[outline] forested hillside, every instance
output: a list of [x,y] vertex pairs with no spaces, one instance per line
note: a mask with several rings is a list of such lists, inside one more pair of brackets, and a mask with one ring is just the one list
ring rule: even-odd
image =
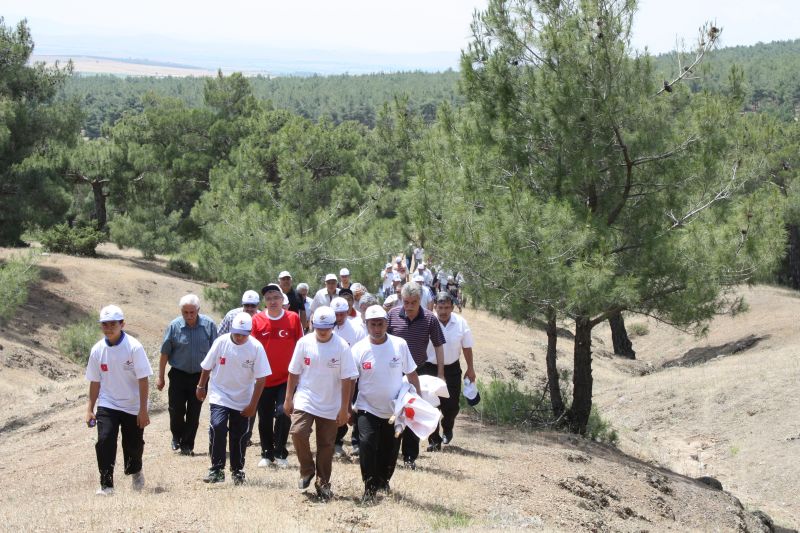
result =
[[[453,71],[437,73],[412,72],[383,74],[265,78],[260,76],[248,78],[253,93],[259,100],[268,101],[277,109],[286,109],[302,117],[315,120],[325,117],[337,124],[349,120],[357,121],[371,128],[375,126],[381,109],[385,103],[391,103],[396,97],[408,97],[408,108],[429,123],[435,119],[437,107],[444,101],[459,106],[461,101],[456,92],[458,73]],[[87,136],[94,138],[100,136],[103,124],[113,124],[127,111],[141,111],[144,106],[142,98],[148,93],[176,98],[193,108],[203,106],[204,78],[119,77],[110,75],[92,76],[76,76],[69,79],[62,89],[61,97],[65,99],[77,98],[86,114],[84,128]]]

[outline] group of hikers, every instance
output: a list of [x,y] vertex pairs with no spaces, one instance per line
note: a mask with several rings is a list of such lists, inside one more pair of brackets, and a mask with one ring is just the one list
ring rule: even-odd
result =
[[[463,383],[470,391],[475,385],[471,332],[464,318],[453,311],[461,305],[458,276],[439,268],[435,277],[423,262],[423,250],[414,249],[413,263],[400,256],[381,272],[377,294],[370,294],[363,284],[351,282],[348,268],[324,276],[324,286],[310,298],[307,283],[295,285],[289,271],[280,272],[276,283],[242,293],[241,306],[228,312],[217,327],[212,318],[200,313],[200,298],[190,293],[179,300],[180,315],[167,326],[161,346],[155,387],[160,391],[167,385],[172,451],[193,457],[202,404],[207,398],[210,405],[209,442],[210,467],[203,481],[216,484],[225,480],[226,450],[229,455],[231,477],[235,486],[245,482],[245,455],[257,423],[261,451],[258,467],[289,468],[289,436],[299,467],[298,489],[305,491],[313,482],[320,500],[332,499],[331,476],[333,457],[345,455],[344,438],[352,425],[350,456],[358,456],[364,487],[363,502],[375,502],[378,491],[387,491],[401,452],[403,467],[415,469],[421,441],[409,427],[396,432],[394,403],[404,386],[420,391],[420,376],[434,376],[446,382],[447,397],[438,398],[442,419],[428,438],[427,451],[438,451],[451,442]],[[149,423],[148,407],[149,379],[153,371],[142,344],[124,331],[124,313],[117,305],[108,305],[101,310],[99,321],[104,337],[92,347],[85,376],[90,383],[86,423],[97,428],[96,454],[100,478],[99,495],[113,495],[117,437],[121,430],[125,474],[131,476],[133,490],[142,490],[146,483],[142,472],[143,430]],[[311,453],[310,437],[315,434],[316,454]],[[461,354],[467,366],[462,375]]]

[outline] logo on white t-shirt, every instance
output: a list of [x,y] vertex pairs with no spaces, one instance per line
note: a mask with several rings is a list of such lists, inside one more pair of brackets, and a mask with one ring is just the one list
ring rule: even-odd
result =
[[371,370],[372,368],[372,363],[368,361],[362,364],[362,368],[366,370]]
[[226,359],[224,356],[220,358],[220,365],[225,365],[226,363]]
[[328,365],[326,365],[330,368],[332,368],[336,367],[340,365],[341,359],[338,359],[334,357],[328,361]]
[[304,363],[306,366],[310,366],[310,363],[311,361],[309,357],[305,357],[304,359]]
[[100,367],[101,369],[101,371],[107,372],[108,370],[108,365],[104,363],[101,363]]
[[254,366],[255,361],[253,360],[246,360],[241,363],[242,368],[247,368],[252,369]]
[[395,368],[399,366],[400,364],[400,357],[398,356],[394,356],[390,361],[390,367]]

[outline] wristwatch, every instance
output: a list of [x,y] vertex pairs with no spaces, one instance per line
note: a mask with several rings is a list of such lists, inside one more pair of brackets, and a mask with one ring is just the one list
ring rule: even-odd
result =
[[207,387],[198,385],[197,386],[196,388],[200,390],[206,390]]

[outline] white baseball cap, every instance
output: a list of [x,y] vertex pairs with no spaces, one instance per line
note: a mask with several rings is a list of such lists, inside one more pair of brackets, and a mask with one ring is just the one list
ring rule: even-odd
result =
[[330,329],[334,327],[335,323],[335,315],[333,310],[330,307],[322,306],[317,308],[313,315],[312,324],[315,329]]
[[402,277],[397,273],[395,273],[392,278],[392,280],[393,282],[398,281],[402,281]]
[[258,305],[260,302],[260,296],[256,291],[252,290],[248,290],[243,293],[241,301],[242,304]]
[[368,308],[365,312],[364,317],[365,320],[376,319],[387,319],[388,316],[385,310],[379,305],[373,305]]
[[412,281],[417,282],[424,282],[424,278],[423,276],[419,274],[415,274],[412,278]]
[[343,312],[347,312],[349,309],[349,304],[344,298],[340,297],[335,297],[331,302],[331,307],[335,313]]
[[338,281],[336,275],[332,273],[330,273],[325,276],[325,282],[333,280],[334,281]]
[[340,276],[348,276],[350,275],[350,271],[346,268],[342,268],[339,273]]
[[417,266],[418,269],[423,270],[425,269],[425,264],[421,262]]
[[230,329],[231,333],[246,335],[250,334],[252,327],[252,317],[248,313],[244,312],[239,312],[234,318]]
[[108,305],[101,309],[98,322],[120,321],[124,320],[124,315],[122,309],[115,305]]
[[385,268],[385,269],[388,268],[392,268],[392,263],[386,263]]
[[392,294],[388,296],[387,296],[383,303],[384,308],[385,307],[392,307],[398,301],[398,297],[396,294]]
[[285,293],[283,293],[283,301],[282,305],[287,305],[291,302],[289,302],[288,295]]
[[287,277],[291,278],[292,277],[290,273],[287,271],[281,271],[278,276],[278,279],[285,278],[283,277]]

